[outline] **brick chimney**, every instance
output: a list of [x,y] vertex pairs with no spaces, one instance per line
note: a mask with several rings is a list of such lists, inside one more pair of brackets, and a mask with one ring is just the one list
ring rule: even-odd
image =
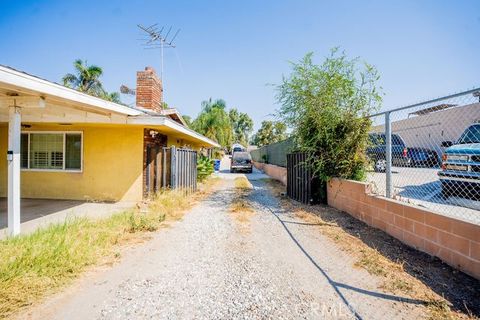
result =
[[158,77],[155,71],[152,67],[146,67],[144,71],[137,71],[136,96],[136,105],[143,108],[153,110],[151,111],[159,112],[163,109],[162,105],[163,99],[163,87],[161,81]]

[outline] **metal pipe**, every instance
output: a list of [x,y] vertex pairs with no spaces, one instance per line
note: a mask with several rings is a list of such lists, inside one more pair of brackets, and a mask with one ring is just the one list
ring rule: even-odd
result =
[[392,195],[391,167],[392,165],[392,146],[391,131],[391,127],[390,112],[386,112],[385,115],[385,125],[386,147],[386,197],[391,199]]
[[479,91],[480,89],[480,88],[475,88],[470,90],[469,90],[459,93],[457,93],[442,97],[409,105],[397,108],[390,110],[377,113],[368,116],[369,118],[397,111],[399,111],[419,106],[427,104],[441,101],[466,95],[467,94],[472,94]]

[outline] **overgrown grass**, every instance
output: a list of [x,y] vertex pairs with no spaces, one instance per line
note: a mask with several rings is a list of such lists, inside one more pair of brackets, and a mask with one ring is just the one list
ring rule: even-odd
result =
[[45,229],[41,229],[29,235],[12,238],[0,242],[0,299],[0,318],[6,318],[22,307],[30,305],[46,294],[52,292],[69,282],[88,266],[97,262],[100,258],[109,254],[113,246],[128,238],[131,227],[133,212],[124,212],[104,220],[92,221],[85,219],[77,219],[66,221],[65,223],[52,225]]
[[200,186],[199,192],[187,196],[184,192],[174,191],[167,191],[160,193],[149,202],[148,210],[144,213],[137,210],[122,212],[101,220],[91,220],[84,218],[80,218],[69,220],[61,224],[55,224],[43,229],[38,230],[31,234],[7,239],[0,242],[0,319],[9,317],[21,309],[38,301],[43,297],[58,290],[80,275],[88,267],[100,263],[111,262],[120,256],[118,252],[119,245],[145,238],[145,233],[157,230],[165,220],[177,220],[181,218],[184,212],[198,200],[209,194],[218,180],[208,180]]

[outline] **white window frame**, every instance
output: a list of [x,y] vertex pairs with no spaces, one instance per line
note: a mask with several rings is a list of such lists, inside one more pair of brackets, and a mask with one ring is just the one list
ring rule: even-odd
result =
[[[55,172],[78,173],[83,173],[83,156],[84,146],[83,131],[33,131],[27,130],[25,131],[21,131],[21,134],[62,134],[63,138],[63,169],[50,169],[28,168],[21,168],[21,171],[44,172]],[[80,134],[81,139],[80,160],[80,169],[65,169],[66,157],[65,153],[66,149],[66,134]],[[30,136],[28,139],[28,155],[27,166],[30,167]]]

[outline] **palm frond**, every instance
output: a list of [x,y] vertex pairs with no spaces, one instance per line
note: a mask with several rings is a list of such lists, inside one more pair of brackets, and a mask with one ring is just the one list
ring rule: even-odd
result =
[[71,88],[75,88],[77,86],[78,82],[78,78],[74,74],[68,73],[62,78],[63,85]]

